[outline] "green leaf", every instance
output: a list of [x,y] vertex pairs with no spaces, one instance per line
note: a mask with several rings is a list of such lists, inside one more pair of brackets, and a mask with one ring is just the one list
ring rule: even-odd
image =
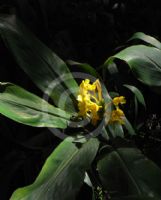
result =
[[84,144],[81,148],[79,148],[71,142],[65,140],[60,144],[48,158],[43,167],[39,175],[33,184],[29,186],[16,190],[13,194],[10,200],[46,200],[44,199],[51,200],[74,200],[78,191],[83,183],[85,176],[85,172],[90,166],[96,154],[98,149],[99,143],[97,139],[91,139]]
[[108,71],[111,76],[114,76],[119,73],[119,71],[116,64],[114,63],[109,63],[108,67]]
[[[13,15],[0,16],[0,34],[7,47],[9,48],[18,64],[28,75],[33,81],[45,94],[49,95],[57,106],[68,111],[74,111],[74,105],[73,101],[76,101],[74,96],[77,91],[78,86],[68,68],[62,59],[61,59],[40,41]],[[65,105],[63,104],[65,100]]]
[[39,97],[27,91],[20,87],[10,83],[0,83],[0,113],[11,119],[24,124],[32,126],[41,127],[49,127],[66,128],[71,115],[64,111],[51,105],[47,102]]
[[146,108],[146,106],[143,94],[142,93],[139,89],[134,86],[126,84],[123,85],[123,86],[129,89],[136,97],[137,101],[141,104]]
[[72,60],[68,60],[67,63],[68,64],[73,67],[74,70],[74,66],[77,70],[79,69],[84,72],[89,74],[90,75],[91,75],[97,78],[100,78],[99,74],[97,72],[93,67],[86,63],[80,63]]
[[150,160],[143,155],[139,149],[132,147],[131,148],[127,147],[122,147],[111,150],[106,153],[98,163],[98,170],[100,178],[104,187],[108,192],[112,198],[112,200],[115,199],[150,199],[150,198],[158,200],[161,199],[161,169],[155,164]]
[[112,123],[114,124],[109,124],[107,127],[107,131],[109,134],[110,137],[111,135],[111,139],[117,137],[118,136],[123,138],[124,136],[124,131],[122,125],[118,123]]
[[105,127],[106,126],[103,126],[101,132],[100,133],[103,138],[108,141],[110,139],[109,136],[109,135]]
[[129,134],[132,135],[136,135],[135,131],[133,127],[126,117],[124,119],[125,124],[124,125],[126,129],[127,129]]
[[143,45],[134,45],[123,50],[111,57],[105,62],[104,66],[107,66],[111,64],[115,58],[121,59],[121,60],[126,62],[137,79],[146,84],[150,86],[154,86],[161,87],[161,58],[160,60],[161,54],[161,50],[154,47],[150,47]]
[[91,188],[92,192],[92,200],[96,200],[95,195],[95,189],[90,179],[90,176],[89,178],[87,171],[85,174],[84,183],[85,183]]
[[110,93],[109,91],[109,96],[110,94],[111,98],[114,98],[121,95],[117,92],[111,91]]
[[140,40],[144,42],[146,42],[146,43],[158,48],[159,49],[161,49],[161,44],[158,40],[153,37],[143,33],[144,32],[137,32],[134,34],[133,35],[129,40],[129,41],[134,40]]

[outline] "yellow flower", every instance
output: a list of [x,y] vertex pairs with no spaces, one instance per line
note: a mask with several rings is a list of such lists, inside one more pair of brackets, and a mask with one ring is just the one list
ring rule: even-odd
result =
[[[79,93],[77,97],[79,113],[78,112],[78,116],[85,118],[87,118],[88,117],[93,125],[96,125],[99,120],[103,117],[103,112],[105,109],[104,101],[102,95],[102,90],[101,85],[98,79],[92,84],[90,84],[90,80],[88,79],[86,79],[82,81],[79,88]],[[118,96],[120,97],[115,97],[112,101],[112,102],[115,107],[115,108],[111,113],[109,124],[118,122],[116,123],[124,124],[124,118],[125,116],[123,111],[119,108],[119,104],[125,104],[126,102],[125,97],[123,96]]]
[[126,102],[126,100],[124,96],[118,96],[120,97],[115,97],[112,101],[112,102],[116,109],[112,111],[110,121],[109,119],[109,124],[113,123],[117,123],[115,122],[122,124],[124,124],[124,118],[125,116],[123,111],[119,108],[119,104],[125,104]]
[[100,118],[98,111],[103,107],[98,105],[97,104],[92,102],[92,103],[89,104],[88,107],[90,114],[92,124],[95,125],[97,124],[97,122]]
[[124,116],[125,116],[123,111],[121,109],[117,108],[117,109],[112,111],[111,116],[109,123],[109,124],[117,122],[121,124],[124,124]]
[[113,103],[116,107],[120,104],[125,104],[126,102],[125,97],[123,96],[118,96],[120,97],[115,97],[112,101]]
[[92,90],[90,91],[95,90],[96,86],[95,84],[90,84],[90,80],[89,79],[85,79],[85,81],[84,79],[80,85],[80,89],[85,91],[86,89],[86,91],[90,90]]
[[101,101],[102,101],[102,90],[101,85],[98,79],[92,84],[96,86],[96,89],[98,93],[98,100]]
[[79,92],[79,93],[77,97],[78,105],[79,112],[78,115],[84,118],[88,117],[91,119],[91,123],[94,125],[98,124],[97,123],[101,118],[99,111],[103,109],[103,102],[101,85],[98,79],[92,84],[90,84],[90,80],[89,79],[84,79],[80,85]]

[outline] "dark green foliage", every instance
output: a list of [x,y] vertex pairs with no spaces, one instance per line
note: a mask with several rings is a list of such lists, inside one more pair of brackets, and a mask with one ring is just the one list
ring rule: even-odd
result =
[[[121,1],[115,0],[78,0],[55,0],[2,0],[0,4],[0,12],[4,14],[12,14],[10,18],[0,21],[3,40],[0,41],[0,81],[5,81],[13,82],[34,93],[41,97],[43,94],[32,84],[30,80],[21,69],[17,67],[17,63],[22,67],[44,93],[47,85],[43,80],[46,76],[50,82],[61,73],[61,66],[66,67],[65,72],[69,72],[63,60],[74,60],[79,62],[74,65],[95,76],[98,72],[104,81],[108,91],[113,91],[127,97],[126,116],[135,125],[134,130],[126,120],[125,137],[132,141],[138,146],[124,145],[120,139],[117,145],[110,140],[105,129],[100,138],[101,145],[110,146],[110,149],[105,147],[105,155],[99,160],[98,156],[92,164],[88,174],[98,175],[94,169],[98,161],[98,169],[103,172],[102,183],[97,176],[92,180],[92,186],[91,190],[84,184],[76,199],[92,199],[92,193],[94,199],[108,200],[110,196],[115,200],[160,200],[160,170],[147,156],[161,167],[160,154],[161,148],[160,77],[160,51],[161,31],[160,19],[161,15],[159,2],[141,0]],[[37,129],[16,123],[0,115],[0,146],[1,154],[0,177],[0,191],[2,200],[8,200],[13,192],[18,188],[34,183],[26,189],[33,189],[36,178],[47,157],[52,153],[46,163],[51,159],[54,149],[60,148],[62,144],[58,147],[60,140],[52,135],[47,129]],[[58,188],[58,193],[63,196],[56,199],[74,198],[79,189],[83,179],[85,170],[89,167],[96,153],[98,145],[94,140],[84,145],[88,148],[79,148],[83,146],[78,141],[77,145],[69,142],[63,155],[57,161],[69,156],[68,150],[77,151],[81,159],[78,165],[87,162],[80,174],[75,166],[74,172],[68,174],[69,176],[75,173],[78,179],[72,178],[70,182],[74,181],[75,192],[71,192],[72,188],[63,186]],[[10,85],[6,84],[10,92],[10,110],[14,111],[16,102],[18,106],[17,112],[22,113],[25,103],[21,97],[25,94],[32,96],[32,102],[28,102],[26,110],[31,112],[31,117],[40,116],[38,103],[39,98],[14,85]],[[112,76],[101,69],[100,65],[111,55],[115,55],[130,64],[131,69],[122,61],[117,61]],[[131,57],[130,62],[124,54],[118,52],[131,44],[136,46],[129,47],[128,51],[133,53],[134,49],[136,57]],[[66,119],[56,120],[54,126],[65,127],[69,117],[68,113],[61,112]],[[13,16],[18,17],[39,39],[32,40],[31,35]],[[67,81],[58,88],[61,92],[73,85],[77,86],[70,75],[71,83]],[[11,114],[6,111],[8,107],[8,99],[3,100],[4,105],[1,104],[0,111],[7,116]],[[52,98],[56,106],[60,95],[53,93]],[[50,106],[50,114],[55,117],[56,107]],[[7,94],[1,86],[0,96],[1,100]],[[51,51],[41,43],[44,43],[56,53],[59,57],[51,55]],[[14,89],[23,90],[22,96],[17,96]],[[54,62],[60,65],[59,72],[55,72]],[[20,122],[23,118],[16,114],[13,118]],[[118,133],[114,133],[115,138],[118,135],[124,137],[122,130]],[[73,96],[71,95],[68,102],[73,106]],[[36,120],[34,126],[41,126],[40,121]],[[139,31],[129,41],[125,44],[132,34]],[[139,48],[143,56],[139,58],[138,52]],[[71,111],[71,106],[67,103],[66,108]],[[80,154],[92,155],[90,158]],[[25,188],[17,191],[27,192]],[[14,104],[14,109],[11,105],[11,99]],[[146,49],[147,56],[143,55]],[[151,50],[156,53],[151,55]],[[141,105],[146,105],[146,110]],[[26,124],[31,124],[30,119]],[[127,53],[127,49],[121,52]],[[66,172],[71,170],[67,167]],[[127,88],[122,86],[128,84]],[[17,27],[18,32],[13,28]],[[62,191],[69,195],[64,195]],[[41,198],[45,198],[42,193]],[[94,66],[95,70],[90,67]],[[153,198],[149,197],[154,194]],[[157,40],[150,36],[154,36]],[[10,51],[5,47],[9,47]],[[54,103],[50,100],[50,104]],[[138,92],[137,87],[141,93]]]

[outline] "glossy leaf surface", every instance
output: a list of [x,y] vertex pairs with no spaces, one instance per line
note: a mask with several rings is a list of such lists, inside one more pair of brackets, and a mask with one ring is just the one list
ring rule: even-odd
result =
[[131,148],[127,147],[121,147],[115,149],[111,148],[102,158],[98,163],[98,169],[101,180],[104,187],[110,194],[113,198],[111,199],[148,199],[152,198],[159,200],[161,197],[161,169],[150,160],[143,155],[139,149],[132,147]]
[[48,158],[45,163],[39,175],[33,184],[29,186],[16,190],[12,196],[10,200],[57,200],[55,199],[64,200],[74,200],[78,191],[83,183],[85,175],[85,171],[90,167],[90,165],[94,158],[98,149],[99,143],[97,139],[91,139],[84,144],[80,148],[71,142],[64,140],[54,151]]
[[16,121],[27,125],[39,127],[47,127],[66,128],[71,115],[68,113],[60,109],[53,106],[44,100],[37,96],[27,91],[20,87],[10,83],[0,83],[0,113],[11,119]]
[[49,95],[57,106],[63,109],[70,111],[74,111],[74,104],[75,98],[74,96],[78,88],[77,84],[64,61],[61,59],[53,52],[34,36],[14,15],[0,16],[0,34],[2,38],[6,45],[12,53],[19,66],[25,71],[32,80],[45,94]]

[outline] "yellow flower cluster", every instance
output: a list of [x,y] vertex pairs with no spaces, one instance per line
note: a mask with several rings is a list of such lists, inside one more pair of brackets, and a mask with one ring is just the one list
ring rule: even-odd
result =
[[117,122],[121,124],[124,124],[124,116],[125,116],[123,111],[119,108],[119,104],[125,104],[126,102],[125,97],[123,96],[119,96],[121,97],[115,97],[112,101],[113,105],[115,106],[115,110],[112,111],[111,116],[109,123],[113,123]]
[[[90,84],[90,80],[88,79],[86,79],[82,81],[79,88],[79,93],[77,97],[79,113],[78,112],[78,116],[85,118],[87,118],[88,117],[93,125],[96,125],[99,120],[103,117],[103,112],[105,109],[104,101],[102,95],[102,90],[101,85],[98,79],[92,84]],[[115,107],[115,108],[111,113],[109,124],[117,122],[121,124],[124,124],[124,113],[119,107],[120,104],[125,104],[126,102],[125,97],[123,96],[118,96],[120,97],[115,97],[112,101],[112,102]]]
[[92,84],[90,84],[90,80],[89,79],[84,79],[80,85],[79,92],[79,93],[77,98],[79,111],[78,115],[84,118],[88,117],[91,119],[91,123],[94,125],[96,125],[99,120],[101,119],[100,115],[100,111],[103,110],[103,102],[101,85],[98,79]]

